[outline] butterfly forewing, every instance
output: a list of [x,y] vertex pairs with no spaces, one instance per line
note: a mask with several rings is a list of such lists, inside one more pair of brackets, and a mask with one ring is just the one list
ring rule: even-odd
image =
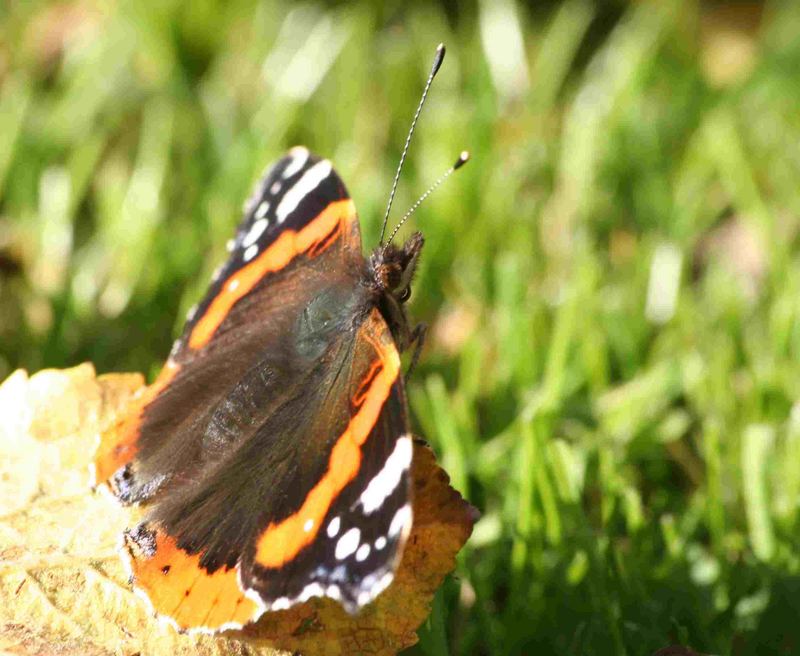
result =
[[[173,358],[179,361],[186,351],[196,351],[205,347],[223,322],[231,323],[237,317],[231,311],[237,302],[276,273],[297,269],[299,263],[293,261],[300,252],[315,254],[338,237],[342,248],[360,257],[360,233],[354,207],[343,183],[328,161],[311,154],[304,147],[297,147],[268,170],[245,205],[245,215],[229,245],[230,255],[225,264],[215,271],[210,287],[203,300],[190,311],[183,333],[173,348]],[[294,287],[307,293],[315,291],[307,284],[301,286],[296,282]]]
[[[156,449],[161,451],[160,461],[187,456],[194,447],[190,439],[177,439],[177,434],[193,434],[204,424],[204,413],[251,367],[254,356],[265,348],[282,348],[280,338],[289,336],[302,309],[324,288],[330,286],[335,276],[349,275],[351,284],[362,256],[357,215],[343,183],[330,164],[299,147],[271,167],[253,193],[227,262],[220,268],[203,300],[191,314],[159,378],[140,399],[129,418],[106,433],[95,458],[95,477],[98,482],[112,477],[123,500],[136,501],[146,497],[170,478],[157,461],[149,471],[145,461],[154,459]],[[139,452],[139,476],[132,480],[129,469],[122,468]],[[256,235],[252,228],[264,219],[268,225]],[[254,256],[247,253],[254,247],[259,250]],[[297,195],[298,184],[305,194]],[[319,171],[329,171],[323,179]]]

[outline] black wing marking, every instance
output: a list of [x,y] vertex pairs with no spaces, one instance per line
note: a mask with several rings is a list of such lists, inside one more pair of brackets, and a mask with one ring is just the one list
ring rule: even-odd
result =
[[[304,147],[298,146],[267,169],[244,206],[244,216],[233,237],[228,243],[229,257],[214,273],[209,287],[203,299],[190,309],[181,337],[174,343],[170,358],[178,362],[185,362],[193,357],[188,344],[191,333],[208,311],[214,300],[225,292],[226,286],[233,276],[276,242],[284,231],[300,231],[320,216],[323,211],[333,203],[350,199],[346,187],[329,161],[311,153]],[[360,255],[361,247],[358,223],[354,215],[345,240],[353,255]]]

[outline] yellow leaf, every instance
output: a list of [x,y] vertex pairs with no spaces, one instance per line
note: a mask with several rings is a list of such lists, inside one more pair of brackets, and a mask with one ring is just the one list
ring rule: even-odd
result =
[[428,615],[433,594],[453,565],[456,554],[471,533],[475,511],[452,489],[429,448],[416,444],[414,459],[414,526],[394,583],[356,617],[350,616],[333,600],[315,599],[286,611],[267,613],[254,625],[215,636],[180,634],[148,613],[146,604],[132,592],[118,553],[123,529],[137,523],[136,511],[122,507],[109,495],[90,490],[88,469],[100,432],[120,419],[144,380],[139,374],[95,375],[93,366],[86,364],[65,371],[47,370],[30,377],[23,371],[14,372],[0,387],[0,545],[0,650],[14,654],[118,654],[267,655],[299,652],[305,654],[392,654],[417,642],[416,629]]

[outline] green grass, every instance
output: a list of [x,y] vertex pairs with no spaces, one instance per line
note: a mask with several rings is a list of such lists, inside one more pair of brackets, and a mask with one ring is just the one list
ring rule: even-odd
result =
[[769,3],[758,30],[745,37],[745,67],[736,79],[714,82],[715,52],[705,37],[719,26],[691,1],[602,5],[572,0],[530,12],[507,2],[463,6],[359,2],[344,5],[232,2],[85,2],[64,5],[16,1],[0,7],[0,373],[93,361],[99,371],[157,370],[190,307],[221,260],[244,198],[264,166],[297,142],[333,159],[359,207],[366,247],[375,244],[391,176],[436,43],[446,41],[448,54],[420,122],[398,193],[397,215],[467,147],[474,159],[418,211],[413,222],[428,238],[412,304],[413,316],[432,324],[431,338],[409,387],[417,431],[433,444],[458,488],[484,513],[454,575],[440,591],[417,654],[515,653],[641,655],[676,641],[719,655],[800,652],[800,404],[800,13],[793,3]]

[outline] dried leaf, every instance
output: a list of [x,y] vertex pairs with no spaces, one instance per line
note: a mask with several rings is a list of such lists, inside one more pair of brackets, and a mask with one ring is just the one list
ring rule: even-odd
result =
[[18,370],[0,386],[0,566],[0,651],[16,654],[167,654],[266,655],[298,651],[305,654],[392,654],[417,642],[415,631],[428,614],[432,596],[446,574],[453,569],[455,556],[471,532],[475,511],[452,489],[429,448],[417,444],[414,458],[415,522],[395,583],[357,617],[348,616],[335,601],[315,599],[286,611],[265,614],[257,623],[242,630],[214,636],[181,634],[149,614],[144,603],[131,591],[118,554],[122,529],[136,523],[136,511],[124,508],[108,495],[90,492],[87,471],[100,432],[119,418],[144,381],[138,373],[96,377],[93,367],[87,364],[66,371],[47,370],[30,377]]

